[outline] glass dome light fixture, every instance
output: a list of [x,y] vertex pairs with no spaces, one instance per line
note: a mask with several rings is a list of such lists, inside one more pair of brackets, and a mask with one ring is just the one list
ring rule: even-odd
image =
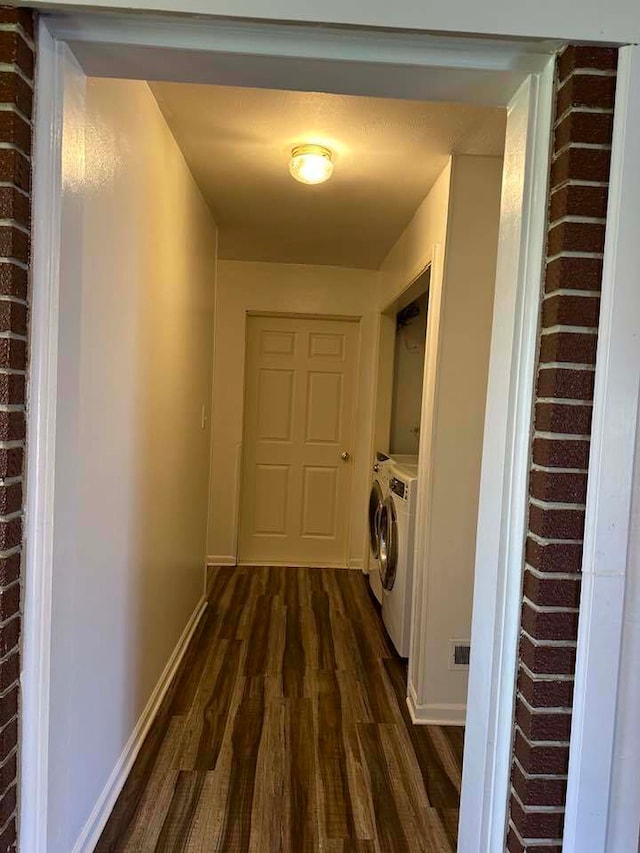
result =
[[293,178],[301,183],[313,185],[322,183],[328,180],[333,172],[332,152],[326,147],[315,144],[303,144],[293,148],[289,165],[289,171]]

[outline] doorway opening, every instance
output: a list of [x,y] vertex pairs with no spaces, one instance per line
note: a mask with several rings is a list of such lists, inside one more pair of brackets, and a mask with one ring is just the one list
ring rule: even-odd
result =
[[[335,264],[318,263],[317,257],[306,263],[291,260],[286,264],[290,268],[273,270],[275,266],[286,266],[264,258],[273,243],[263,243],[263,259],[223,257],[216,270],[215,300],[214,357],[213,357],[213,400],[210,407],[205,400],[196,405],[186,394],[181,400],[191,419],[195,411],[199,427],[206,437],[210,422],[213,422],[212,475],[208,494],[208,541],[217,543],[206,548],[207,563],[216,568],[210,574],[212,589],[226,588],[229,599],[224,598],[227,593],[220,593],[220,601],[230,604],[228,609],[215,613],[216,622],[225,625],[224,634],[217,634],[225,649],[231,656],[227,661],[233,660],[234,644],[239,637],[234,631],[248,629],[253,641],[250,644],[251,654],[242,660],[240,679],[229,692],[230,709],[235,701],[247,712],[246,728],[235,733],[237,743],[245,736],[250,739],[257,733],[252,728],[251,709],[263,701],[269,686],[267,661],[279,632],[284,630],[283,649],[298,649],[296,630],[303,637],[306,630],[303,621],[277,621],[277,605],[282,604],[287,594],[287,580],[280,581],[281,571],[256,570],[255,577],[261,579],[261,586],[254,594],[251,591],[252,578],[241,568],[235,576],[233,568],[238,562],[255,564],[261,562],[271,566],[278,563],[293,563],[293,557],[280,555],[280,560],[276,551],[261,553],[265,556],[261,560],[250,544],[256,533],[273,540],[282,538],[283,520],[290,508],[299,518],[307,519],[307,546],[312,539],[315,548],[321,539],[324,545],[330,537],[327,532],[339,528],[350,532],[340,543],[343,555],[334,561],[345,565],[344,572],[350,569],[359,571],[337,576],[332,582],[330,569],[324,582],[338,591],[329,604],[332,609],[330,616],[332,629],[338,624],[338,637],[334,640],[339,647],[339,629],[348,609],[350,618],[356,627],[351,626],[355,635],[355,646],[362,662],[370,655],[370,641],[362,638],[359,643],[356,632],[366,629],[357,613],[364,613],[366,607],[373,607],[361,572],[369,568],[369,532],[367,528],[366,503],[371,480],[371,464],[374,462],[375,454],[386,446],[390,450],[385,434],[391,431],[390,411],[392,411],[394,360],[386,357],[387,348],[395,349],[398,309],[389,313],[389,305],[401,296],[422,270],[429,268],[431,271],[425,344],[424,382],[419,427],[420,466],[431,457],[431,450],[436,445],[437,425],[431,416],[439,387],[438,371],[442,347],[449,340],[445,334],[446,326],[439,324],[445,314],[445,304],[449,290],[444,286],[452,273],[450,257],[446,254],[452,218],[457,208],[449,209],[449,188],[452,187],[455,173],[461,174],[472,163],[466,162],[479,157],[495,157],[496,154],[453,152],[453,162],[448,159],[438,178],[449,169],[448,178],[440,183],[447,188],[444,211],[436,226],[429,219],[432,204],[425,207],[420,217],[413,216],[400,236],[406,239],[387,263],[367,268],[347,266],[338,272]],[[122,51],[115,51],[112,67],[108,58],[110,52],[100,40],[90,33],[81,36],[76,28],[72,34],[64,29],[69,26],[68,20],[59,23],[60,29],[55,30],[55,21],[51,23],[55,38],[45,31],[43,36],[42,55],[51,61],[52,78],[59,88],[59,100],[54,99],[54,108],[59,110],[58,119],[64,124],[63,151],[52,149],[42,155],[50,157],[50,165],[62,163],[72,170],[68,173],[62,172],[61,194],[52,198],[48,202],[58,204],[62,216],[62,243],[72,234],[83,233],[84,245],[79,250],[85,254],[81,257],[72,254],[66,259],[67,271],[75,272],[75,278],[55,280],[64,286],[53,296],[55,299],[68,299],[59,329],[60,335],[52,345],[60,348],[56,353],[62,365],[78,364],[75,356],[82,353],[83,335],[78,333],[87,317],[94,311],[96,337],[99,337],[99,325],[116,316],[107,314],[114,306],[108,302],[114,291],[94,293],[83,302],[69,285],[70,280],[82,289],[82,282],[87,280],[92,262],[100,251],[100,242],[109,233],[91,205],[96,197],[95,190],[117,181],[120,167],[126,168],[126,162],[120,162],[117,156],[122,136],[110,134],[108,125],[92,124],[93,130],[87,136],[85,124],[92,97],[100,98],[100,89],[111,87],[111,90],[105,93],[111,110],[122,108],[118,89],[128,83],[126,77],[137,77],[145,80],[159,80],[161,67],[166,78],[171,67],[175,79],[190,85],[189,76],[198,77],[198,85],[203,83],[220,85],[221,67],[211,65],[213,80],[203,80],[201,62],[185,63],[188,51],[173,47],[168,52],[155,54],[154,49],[142,54],[138,46],[125,45]],[[36,841],[29,849],[57,851],[92,849],[96,845],[130,767],[141,750],[145,735],[159,709],[163,708],[162,700],[170,695],[171,684],[193,636],[212,638],[210,622],[202,622],[205,601],[196,594],[191,615],[183,619],[183,631],[170,639],[168,630],[162,639],[165,649],[166,667],[156,667],[155,686],[151,691],[143,688],[129,703],[128,717],[119,730],[110,732],[110,737],[105,739],[104,749],[97,755],[91,784],[86,786],[87,796],[81,801],[63,797],[66,803],[72,801],[75,809],[73,816],[68,812],[56,814],[56,793],[49,790],[56,759],[54,750],[49,757],[49,765],[44,768],[39,758],[32,767],[26,767],[26,784],[39,784],[41,796],[49,798],[49,814],[37,812],[30,823],[24,827],[25,838],[29,832]],[[537,301],[528,290],[535,277],[533,270],[520,263],[520,255],[531,244],[536,247],[529,257],[541,252],[536,228],[541,227],[542,206],[530,204],[529,189],[538,168],[546,167],[545,155],[541,158],[542,140],[548,135],[548,120],[534,112],[540,107],[539,96],[542,97],[543,110],[547,106],[545,99],[551,91],[548,89],[548,57],[546,54],[531,59],[531,66],[526,72],[505,72],[504,87],[498,95],[499,88],[495,77],[491,86],[488,78],[484,78],[483,97],[493,110],[503,110],[510,105],[507,127],[506,178],[520,203],[507,209],[504,206],[496,221],[496,230],[500,216],[502,272],[498,263],[498,290],[501,295],[520,294],[508,316],[503,313],[498,323],[502,331],[505,323],[518,325],[522,331],[522,317],[526,315],[527,328],[534,326],[531,308]],[[320,432],[313,434],[313,444],[331,446],[331,453],[336,451],[349,455],[346,459],[332,460],[330,464],[311,460],[300,463],[300,471],[305,470],[298,478],[297,491],[288,492],[283,469],[291,466],[291,462],[274,457],[259,460],[250,455],[257,446],[256,435],[267,435],[258,431],[262,425],[267,430],[272,445],[284,442],[289,409],[293,412],[298,404],[303,415],[298,421]],[[253,353],[252,340],[261,341],[264,336],[252,333],[261,317],[268,317],[268,327],[259,331],[271,334],[278,322],[290,325],[279,329],[280,336],[278,346],[282,349],[288,334],[290,339],[294,331],[306,350],[307,358],[315,345],[321,347],[314,354],[323,356],[322,366],[316,371],[318,379],[315,387],[298,383],[306,392],[294,394],[297,381],[296,368],[284,363],[260,360],[263,356],[270,359],[291,356],[291,352],[262,352],[258,347]],[[382,80],[389,68],[374,86],[370,79],[366,83],[356,61],[352,68],[358,80],[342,80],[344,65],[325,59],[319,64],[300,59],[298,67],[304,69],[304,79],[299,80],[300,89],[335,92],[336,84],[328,81],[339,69],[342,82],[339,85],[354,90],[349,93],[352,97],[373,86],[380,94],[389,97],[389,77],[384,84]],[[308,575],[303,569],[305,563],[332,566],[333,561],[323,552],[323,557],[295,560],[301,565],[294,585],[298,596],[310,595],[306,600],[313,615],[315,628],[309,641],[319,660],[324,653],[321,646],[323,636],[318,620],[322,623],[324,595],[328,601],[331,598],[328,589],[316,590],[316,610],[314,611],[314,584],[319,583],[317,574]],[[416,517],[421,523],[416,527],[415,560],[424,560],[433,541],[430,532],[438,525],[428,518],[433,506],[435,469],[420,471],[420,485],[417,487]],[[323,706],[328,721],[335,720],[336,708],[325,704],[335,700],[336,692],[342,696],[345,690],[358,697],[358,684],[349,682],[351,675],[346,666],[343,685],[335,675],[337,688],[327,690],[324,676],[320,676],[313,695],[319,702],[311,712],[303,700],[297,724],[300,729],[288,728],[288,737],[293,737],[297,730],[300,736],[307,730],[310,719],[317,725],[320,706]],[[364,763],[360,761],[364,777],[350,779],[352,785],[358,785],[367,777],[373,783],[380,766],[376,763],[383,754],[394,768],[399,760],[394,744],[386,741],[379,731],[363,730],[361,737],[372,739],[363,753]],[[252,73],[253,77],[245,72],[245,80],[243,81],[245,88],[258,84],[266,88],[277,84],[278,91],[290,91],[296,88],[292,80],[291,62],[284,61],[281,65],[275,53],[272,62],[257,63]],[[197,810],[197,803],[207,801],[200,799],[201,788],[196,792],[193,786],[220,784],[220,780],[206,776],[212,771],[208,766],[197,769],[194,765],[194,775],[184,776],[178,768],[174,792],[176,794],[176,811],[184,808]],[[430,647],[422,632],[413,629],[409,664],[409,680],[413,665],[415,696],[409,706],[415,721],[427,722],[426,717],[420,720],[420,715],[429,704],[416,685],[425,675],[424,651]],[[224,227],[212,238],[202,223],[195,222],[204,210],[198,201],[199,213],[194,207],[188,213],[191,230],[185,228],[183,238],[196,240],[198,247],[195,255],[202,260],[202,247],[222,238]],[[369,686],[365,702],[376,702],[381,683],[388,699],[389,692],[402,685],[405,699],[407,688],[402,671],[384,672],[384,663],[378,666],[382,681]],[[342,351],[335,342],[342,334],[346,340],[352,333],[358,354],[349,370],[342,373],[328,367],[328,360],[338,357]],[[343,438],[342,420],[347,427],[350,419],[359,435],[358,451],[353,454],[353,484],[340,488],[339,482],[344,476],[340,473],[348,469],[353,452],[341,441],[334,440],[338,434],[340,439]],[[160,274],[136,309],[142,313],[149,303],[156,306],[154,309],[160,311],[172,298]],[[128,343],[131,346],[149,344],[159,359],[163,351],[160,337],[151,332],[147,341],[143,341],[135,334],[136,326],[125,324],[121,340],[122,351]],[[505,340],[500,339],[493,346],[499,381],[506,380],[510,389],[508,376],[513,364],[513,343],[507,347],[509,351],[499,351]],[[157,641],[166,626],[169,611],[163,612],[164,604],[157,604],[156,613],[146,614],[149,644]],[[168,334],[174,356],[183,360],[195,337],[172,335],[177,326],[172,329],[170,322],[158,327]],[[425,585],[414,587],[411,611],[414,625],[423,625],[427,595]],[[157,542],[162,525],[155,518],[152,524],[143,525],[135,544],[142,554],[155,537]],[[468,82],[461,84],[456,97],[450,88],[448,94],[453,100],[463,100],[465,91],[470,101],[478,101],[480,90],[470,85],[473,74],[481,75],[481,71],[470,72]],[[129,644],[123,644],[118,660],[125,661],[119,688],[123,689],[119,701],[124,704],[127,695],[127,675],[132,671],[128,660]],[[258,740],[270,732],[275,738],[283,719],[277,715],[285,713],[282,702],[275,702],[274,715],[266,729],[261,725]],[[341,324],[341,331],[333,331],[328,335],[318,327],[302,333],[304,323],[318,323],[318,319],[329,314],[339,319],[321,321]],[[399,97],[414,96],[418,80],[429,76],[429,69],[422,67],[415,74],[406,75],[406,81],[394,83],[399,89],[410,83],[409,90]],[[61,372],[55,377],[69,382],[67,389],[71,400],[88,375]],[[63,662],[55,650],[50,658],[50,667],[43,677],[47,679],[56,678],[57,691],[60,692],[62,681],[59,679]],[[149,204],[144,212],[150,218],[159,217],[163,236],[170,234],[171,223],[163,218],[166,212]],[[333,495],[346,496],[347,514],[331,504],[326,482],[335,477]],[[51,623],[56,627],[75,623],[56,609],[58,602],[53,595],[53,606],[50,600]],[[149,420],[148,429],[150,450],[153,449],[153,443],[162,439],[163,422]],[[70,732],[64,701],[53,710],[50,721],[60,723]],[[309,688],[303,683],[288,687],[292,695],[275,697],[283,700],[295,696],[296,699],[309,700],[311,698],[305,691]],[[466,747],[474,757],[486,750],[487,740],[478,739],[476,732]],[[213,668],[207,672],[214,680],[223,676],[227,670],[222,660],[210,660]],[[446,827],[441,822],[439,832],[450,846],[455,837],[454,819]],[[48,393],[53,395],[57,407],[57,417],[64,417],[64,398],[57,396],[56,385],[49,386]],[[149,495],[155,495],[157,504],[166,482],[162,477],[149,486]],[[490,706],[505,701],[505,695],[490,691],[481,699]],[[54,586],[62,580],[56,570],[61,555],[53,553],[50,568]],[[84,195],[84,182],[93,167],[103,169],[96,175],[97,181],[91,181],[92,191]],[[260,483],[249,473],[253,463],[254,473],[261,466],[268,473],[269,482]],[[506,600],[493,601],[494,610],[490,618],[501,621]],[[240,680],[253,677],[261,679],[257,695],[252,693],[244,680],[241,690]],[[494,801],[480,803],[474,809],[499,809],[499,790],[496,788]],[[330,772],[325,768],[324,789],[335,779],[341,763],[336,764]],[[524,229],[506,227],[509,216],[521,227],[525,208],[530,221]],[[151,393],[154,381],[149,368],[153,359],[144,362],[148,371],[143,387]],[[371,720],[360,721],[361,725],[385,725],[393,724],[375,714]],[[526,346],[519,338],[516,361],[527,362]],[[241,602],[253,601],[251,628],[248,624],[248,615],[243,614]],[[309,295],[316,301],[312,309],[301,307],[301,293]],[[161,602],[154,582],[144,588],[153,601]],[[234,743],[234,727],[225,723],[221,737],[229,736],[231,745]],[[156,839],[163,837],[168,845],[173,831],[171,820],[164,836],[162,826]],[[135,652],[138,667],[141,661],[149,661],[144,648],[137,647]],[[265,371],[279,376],[271,375],[263,386],[256,382],[252,388],[252,377],[266,376]],[[520,405],[520,395],[524,393],[526,382],[518,384],[517,399],[513,400],[515,410]],[[77,484],[69,482],[68,498],[78,500]],[[513,644],[513,656],[515,655],[515,638],[499,634],[499,643]],[[195,504],[183,507],[185,516],[201,512],[202,504],[196,509]],[[226,86],[239,83],[227,64]],[[267,589],[278,590],[270,597],[283,600],[266,606]],[[127,511],[136,505],[139,494],[132,495],[129,507],[123,507],[123,519],[127,517]],[[523,460],[510,453],[505,463],[515,467]],[[251,304],[235,304],[232,301],[253,293]],[[480,636],[478,641],[478,659],[483,660],[482,646],[489,638]],[[64,144],[69,143],[72,156],[68,162],[64,160]],[[105,366],[97,361],[87,362],[99,374]],[[116,194],[111,197],[111,213],[119,209]],[[489,401],[490,417],[503,417]],[[374,800],[380,791],[371,791],[371,813],[375,816]],[[231,374],[237,373],[248,380],[240,383],[240,389]],[[333,840],[345,837],[343,828],[327,838]],[[84,157],[73,158],[73,147],[83,149]],[[138,409],[126,411],[129,427]],[[187,680],[187,689],[192,691],[191,699],[197,694],[196,686]],[[320,673],[331,671],[331,667],[316,666],[311,669]],[[403,701],[396,704],[401,717],[407,712]],[[214,714],[214,730],[221,722],[221,711]],[[443,744],[443,754],[453,755],[451,744]],[[118,760],[111,762],[111,771],[103,778],[114,751]],[[229,790],[233,790],[233,773],[230,770],[227,779]],[[493,760],[487,760],[487,772],[496,772]],[[141,57],[147,56],[150,64],[141,71]],[[366,233],[362,242],[365,251],[372,236]],[[70,419],[81,426],[79,435],[82,437],[85,424],[82,420]],[[330,441],[331,426],[339,422],[339,428]],[[38,435],[44,444],[54,440],[46,434]],[[181,310],[192,310],[193,304],[186,303],[177,306]],[[200,664],[195,664],[187,679],[194,678]],[[37,452],[32,457],[32,465],[42,464]],[[71,639],[71,631],[62,633],[68,644],[75,642]],[[363,834],[359,840],[376,842],[376,838]],[[351,405],[332,407],[331,403],[340,400]],[[238,150],[242,150],[242,140],[237,136],[234,141]],[[177,53],[182,54],[180,63],[171,65]],[[81,162],[83,171],[81,175],[72,171]],[[444,717],[439,722],[459,723],[460,721]],[[56,236],[51,232],[48,247],[52,248]],[[220,399],[216,399],[216,389],[225,388]],[[505,684],[509,681],[508,662],[504,673]],[[140,87],[143,84],[137,83],[136,98],[142,97]],[[349,299],[357,308],[342,307]],[[92,151],[88,148],[94,140],[100,145]],[[290,252],[296,241],[289,233]],[[153,673],[148,673],[146,681],[153,685]],[[204,322],[197,332],[205,338]],[[180,722],[173,719],[168,724],[180,728]],[[145,90],[144,99],[135,102],[141,107],[149,92]],[[109,467],[109,458],[103,458],[105,472]],[[233,582],[227,589],[225,580],[234,576]],[[132,647],[138,638],[129,632]],[[203,320],[212,306],[200,312]],[[325,291],[325,302],[318,298],[320,291]],[[202,486],[202,469],[199,470],[199,489]],[[171,578],[171,566],[166,576],[174,583],[175,575]],[[342,672],[336,660],[333,672]],[[501,488],[498,503],[506,498]],[[314,370],[305,368],[307,380]],[[120,36],[112,29],[115,44]],[[201,375],[199,382],[204,387],[206,377]],[[110,594],[106,586],[101,586],[103,594]],[[378,628],[370,628],[375,637],[375,631],[382,630],[378,622]],[[291,629],[290,645],[287,645],[287,633]],[[401,773],[410,788],[408,774]],[[80,224],[80,229],[73,232],[69,228]],[[321,745],[316,748],[316,755],[322,755]],[[399,267],[398,258],[404,255],[405,260]],[[144,609],[144,594],[138,603]],[[123,239],[129,239],[132,233],[122,234]],[[305,504],[305,487],[310,500]],[[394,831],[398,839],[407,836]],[[86,763],[81,774],[88,775]],[[89,243],[94,228],[94,244]],[[45,196],[44,189],[39,190],[42,200]],[[258,414],[263,418],[262,423],[254,417]],[[332,267],[318,272],[317,267]],[[489,649],[489,664],[494,650]],[[163,118],[171,124],[166,111]],[[265,619],[255,618],[258,611]],[[216,436],[222,440],[216,448]],[[181,564],[177,555],[174,566]],[[270,276],[272,284],[264,287]],[[312,509],[305,515],[305,505]],[[472,815],[468,826],[472,825],[475,815]],[[47,393],[46,381],[41,389]],[[242,787],[244,777],[236,783]],[[511,269],[521,270],[514,276]],[[508,396],[513,397],[515,390],[510,390]],[[336,187],[339,163],[336,165]],[[456,637],[460,637],[460,631],[455,628]],[[320,699],[329,694],[333,699]],[[100,468],[100,461],[96,460],[96,469]],[[63,587],[56,587],[59,596]],[[335,303],[342,304],[336,312]],[[326,308],[327,303],[333,307],[333,311]],[[223,460],[221,465],[216,464],[216,459]],[[108,577],[100,579],[107,585]],[[107,626],[105,629],[109,633],[113,626]],[[335,474],[326,473],[333,467]],[[105,620],[110,608],[105,608]],[[270,451],[276,452],[277,448],[271,446]],[[463,165],[456,167],[456,159]],[[292,322],[299,325],[292,330]],[[398,414],[397,395],[395,413]],[[48,718],[42,725],[50,725]],[[476,80],[482,89],[482,80]],[[131,617],[131,611],[122,615]],[[307,320],[310,313],[315,319]],[[85,649],[89,656],[92,648]],[[327,808],[328,799],[322,800]],[[160,116],[162,109],[153,115]],[[280,683],[283,683],[285,666]],[[118,78],[107,81],[105,77]],[[99,635],[96,624],[95,637]],[[42,239],[43,248],[48,244]],[[140,429],[145,425],[139,420]],[[149,429],[149,424],[154,423],[153,429]],[[299,39],[300,32],[293,33]],[[351,49],[345,44],[345,52]],[[265,294],[269,297],[265,306]],[[198,311],[204,303],[198,303]],[[240,339],[236,339],[240,327]],[[447,647],[447,661],[449,661],[449,651]],[[133,719],[136,725],[128,725]],[[496,212],[500,210],[499,204],[496,205]],[[437,181],[432,182],[432,191]],[[240,362],[235,356],[240,353]],[[366,351],[370,358],[363,357]],[[318,769],[322,779],[322,768]],[[64,642],[58,648],[64,649]],[[162,380],[168,382],[167,375]],[[425,411],[429,414],[425,421]],[[202,564],[197,569],[202,572]],[[469,588],[469,598],[473,597]],[[127,631],[132,623],[127,623]],[[371,833],[383,830],[370,830]],[[242,56],[246,57],[246,48]]]
[[418,459],[422,405],[422,397],[427,325],[428,297],[430,267],[403,296],[402,302],[407,302],[396,311],[396,337],[394,357],[394,374],[389,453],[395,457]]

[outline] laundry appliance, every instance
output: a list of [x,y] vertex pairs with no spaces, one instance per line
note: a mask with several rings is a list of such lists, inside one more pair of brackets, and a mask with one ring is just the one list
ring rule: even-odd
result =
[[414,455],[390,458],[383,467],[381,488],[384,498],[377,519],[378,566],[382,590],[382,617],[388,633],[399,655],[408,658],[411,627],[416,515],[415,509],[417,497],[418,461]]
[[377,452],[373,469],[374,473],[370,495],[368,520],[369,524],[370,551],[369,568],[369,580],[371,589],[378,602],[382,604],[382,587],[379,560],[380,553],[379,540],[379,520],[385,499],[388,494],[388,478],[386,474],[386,470],[391,461],[389,456],[382,452]]

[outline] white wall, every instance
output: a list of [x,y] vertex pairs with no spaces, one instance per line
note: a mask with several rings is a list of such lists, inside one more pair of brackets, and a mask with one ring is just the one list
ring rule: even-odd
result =
[[45,7],[100,7],[179,12],[240,18],[364,25],[379,27],[424,30],[431,32],[509,35],[608,42],[635,43],[640,41],[640,7],[636,0],[593,0],[587,4],[578,0],[540,0],[536,3],[513,3],[506,0],[486,0],[482,4],[472,0],[432,0],[428,4],[417,0],[397,0],[393,3],[383,0],[324,0],[322,4],[308,0],[273,0],[268,4],[258,0],[124,0],[36,0],[32,5]]
[[209,430],[201,428],[201,405],[210,405],[216,240],[216,228],[146,83],[87,79],[84,115],[84,79],[78,73],[65,117],[63,166],[64,182],[56,460],[49,773],[48,853],[71,853],[203,591],[208,488]]
[[[440,305],[437,374],[432,407],[421,427],[429,432],[430,458],[421,460],[421,477],[429,484],[424,517],[417,520],[425,526],[425,563],[416,565],[416,597],[409,677],[417,715],[422,722],[464,722],[468,672],[449,668],[449,640],[470,640],[479,487],[494,291],[502,173],[502,158],[490,157],[454,156]],[[436,320],[431,308],[436,283],[432,277],[428,327]]]
[[365,547],[372,444],[372,427],[371,418],[377,362],[378,312],[378,274],[373,271],[331,267],[235,261],[220,261],[218,267],[215,331],[213,425],[208,549],[209,561],[215,563],[234,563],[236,558],[239,485],[243,420],[245,336],[247,312],[261,312],[361,316],[361,342],[356,423],[357,446],[353,455],[354,469],[351,536],[349,564],[361,568],[368,555]]
[[444,169],[404,230],[381,264],[380,305],[381,310],[394,309],[396,301],[409,286],[421,275],[432,260],[432,251],[434,244],[440,244],[444,247],[447,231],[447,223],[451,176],[451,157]]

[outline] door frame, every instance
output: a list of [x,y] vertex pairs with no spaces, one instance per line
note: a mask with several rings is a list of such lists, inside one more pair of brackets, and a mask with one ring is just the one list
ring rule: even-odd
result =
[[[239,560],[242,505],[241,492],[245,455],[245,419],[246,413],[248,325],[249,319],[255,317],[266,317],[287,319],[341,321],[353,323],[358,328],[358,345],[355,374],[358,382],[362,363],[362,315],[330,314],[313,314],[302,312],[275,312],[248,309],[245,313],[244,328],[243,369],[242,435],[242,440],[238,453],[239,460],[236,473],[234,519],[235,517],[234,550],[236,564],[241,565]],[[352,539],[352,529],[349,523],[345,544],[344,559],[337,568],[349,568]],[[353,516],[353,485],[354,475],[353,470],[349,492],[349,522]],[[356,438],[355,431],[360,408],[356,397],[353,415],[354,447]],[[302,562],[295,565],[314,567],[314,565]]]
[[291,88],[475,103],[491,101],[507,107],[514,181],[504,188],[496,299],[498,323],[493,333],[480,499],[480,528],[477,550],[469,705],[475,709],[468,726],[458,849],[467,853],[502,853],[504,846],[519,610],[519,582],[522,570],[529,436],[546,208],[554,45],[524,41],[454,38],[424,34],[324,28],[152,16],[79,13],[39,19],[35,165],[28,475],[26,526],[25,599],[21,800],[36,805],[23,811],[20,829],[21,849],[42,853],[46,851],[48,712],[53,540],[60,223],[63,204],[61,153],[65,61],[72,49],[87,75],[151,79],[169,79],[217,83],[223,67],[226,83]]

